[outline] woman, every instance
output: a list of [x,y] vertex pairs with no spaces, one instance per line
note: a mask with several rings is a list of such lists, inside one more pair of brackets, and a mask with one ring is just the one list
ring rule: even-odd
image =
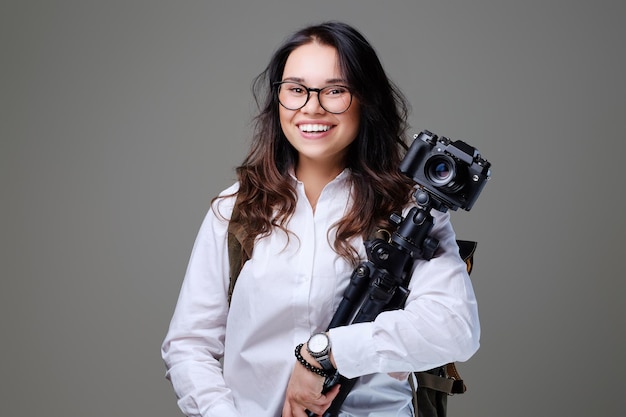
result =
[[[239,181],[215,199],[199,231],[168,334],[162,346],[162,354],[181,409],[187,416],[305,416],[305,409],[322,415],[338,393],[339,385],[322,395],[324,375],[336,369],[347,378],[360,377],[342,407],[342,416],[412,416],[411,393],[405,372],[430,369],[448,362],[468,359],[478,348],[479,327],[475,297],[447,214],[432,212],[436,223],[430,235],[440,240],[440,247],[433,260],[416,260],[405,309],[382,313],[373,322],[344,326],[325,331],[343,295],[354,267],[366,258],[363,242],[375,229],[389,227],[388,214],[411,208],[412,182],[397,171],[405,146],[406,102],[387,77],[373,48],[357,30],[340,22],[328,22],[295,32],[275,53],[265,71],[254,82],[255,97],[261,109],[257,116],[252,147],[237,172]],[[252,255],[242,268],[230,302],[227,239],[229,219],[242,227],[244,247],[253,247]],[[230,219],[236,198],[240,214]]]

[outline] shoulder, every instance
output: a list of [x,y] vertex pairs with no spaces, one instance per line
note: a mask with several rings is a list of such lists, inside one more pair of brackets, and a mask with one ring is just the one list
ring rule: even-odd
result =
[[237,182],[221,192],[211,201],[210,206],[205,215],[200,228],[199,234],[202,236],[225,236],[232,213],[236,198],[236,193],[239,187]]
[[239,189],[239,183],[237,182],[220,192],[217,197],[213,200],[211,204],[211,208],[210,212],[214,214],[217,217],[226,221],[230,219],[235,204],[236,198],[236,194]]

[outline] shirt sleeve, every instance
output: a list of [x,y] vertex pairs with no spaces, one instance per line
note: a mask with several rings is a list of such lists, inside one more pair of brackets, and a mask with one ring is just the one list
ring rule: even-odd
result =
[[239,413],[235,407],[231,391],[224,381],[220,360],[224,352],[224,340],[226,321],[228,310],[227,293],[228,289],[228,270],[226,236],[227,230],[227,219],[218,214],[232,211],[232,204],[227,200],[217,200],[207,214],[201,226],[196,239],[169,328],[160,350],[166,367],[166,378],[171,381],[178,400],[179,407],[184,414],[190,417],[200,416],[207,417],[240,417]]
[[373,322],[353,324],[329,330],[334,359],[341,374],[349,378],[380,372],[384,373],[418,371],[430,369],[451,362],[468,360],[479,348],[480,329],[476,299],[464,261],[459,257],[455,234],[450,223],[449,214],[433,211],[434,225],[430,235],[439,240],[439,248],[431,260],[418,259],[414,262],[409,296],[403,309],[380,313]]

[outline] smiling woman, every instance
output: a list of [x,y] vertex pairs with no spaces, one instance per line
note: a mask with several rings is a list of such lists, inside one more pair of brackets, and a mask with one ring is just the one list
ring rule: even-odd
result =
[[[357,99],[353,100],[347,87],[328,86],[330,82],[346,81],[341,69],[337,52],[334,47],[313,42],[296,48],[288,57],[283,72],[283,80],[297,80],[301,83],[286,81],[278,84],[278,98],[281,105],[279,115],[283,133],[289,142],[298,153],[298,163],[295,168],[296,177],[303,181],[306,193],[312,206],[314,206],[324,186],[344,169],[346,165],[347,148],[356,137],[359,126],[359,104]],[[317,92],[318,100],[310,100],[312,91]],[[315,86],[314,88],[305,87],[304,83]],[[330,113],[329,106],[335,111]]]
[[[411,389],[407,377],[395,379],[388,376],[429,369],[444,363],[467,359],[478,347],[479,326],[475,298],[447,213],[433,212],[435,226],[430,234],[441,242],[437,256],[429,261],[416,261],[410,274],[430,277],[411,280],[410,294],[403,310],[385,312],[370,323],[351,324],[325,332],[349,282],[354,267],[367,258],[363,243],[375,230],[391,227],[389,215],[410,208],[413,182],[398,171],[405,146],[407,106],[403,96],[388,79],[371,45],[355,28],[339,22],[328,22],[298,30],[276,51],[265,71],[254,81],[257,103],[261,103],[250,151],[237,170],[238,181],[215,198],[199,232],[172,321],[161,350],[181,408],[186,415],[290,417],[324,413],[339,393],[338,384],[323,393],[325,378],[338,372],[348,378],[361,377],[340,408],[346,415],[409,416],[413,414]],[[241,269],[229,303],[229,229],[233,231],[249,258]]]

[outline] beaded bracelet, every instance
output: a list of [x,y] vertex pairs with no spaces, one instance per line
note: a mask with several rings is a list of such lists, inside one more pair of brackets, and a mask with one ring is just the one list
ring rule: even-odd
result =
[[301,350],[304,344],[302,343],[295,348],[295,356],[298,361],[307,369],[312,372],[316,373],[316,374],[325,378],[329,376],[322,368],[315,367],[305,360],[301,354]]

